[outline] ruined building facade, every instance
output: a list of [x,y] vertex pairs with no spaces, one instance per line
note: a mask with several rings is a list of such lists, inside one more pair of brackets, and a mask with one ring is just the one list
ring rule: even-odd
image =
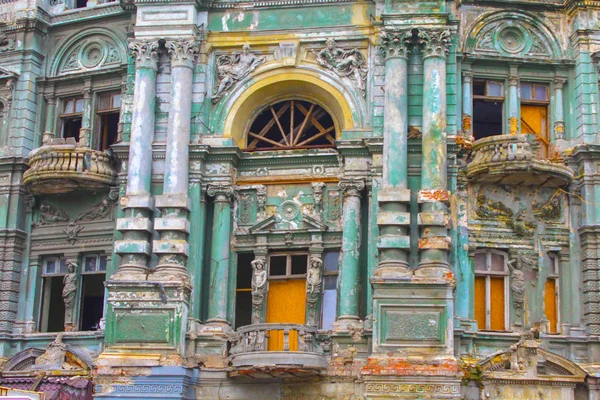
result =
[[0,271],[0,386],[47,392],[48,398],[273,399],[600,399],[600,153],[599,122],[600,4],[594,0],[401,1],[259,0],[1,0],[0,5]]

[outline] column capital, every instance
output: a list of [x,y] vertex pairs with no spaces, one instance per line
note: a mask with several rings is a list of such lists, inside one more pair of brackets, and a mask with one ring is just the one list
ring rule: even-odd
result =
[[145,39],[138,41],[131,41],[129,44],[129,48],[132,52],[135,59],[136,64],[136,68],[147,68],[155,70],[157,69],[159,41],[149,41]]
[[215,201],[220,202],[231,202],[234,192],[233,188],[230,184],[226,183],[212,183],[207,186],[207,191],[208,196],[215,197]]
[[518,76],[514,75],[509,75],[507,81],[508,79],[508,85],[511,86],[518,86],[520,80]]
[[49,104],[56,104],[56,99],[57,99],[54,93],[47,93],[43,95],[45,99]]
[[379,37],[380,39],[378,49],[385,54],[385,59],[398,57],[401,58],[407,58],[410,52],[408,49],[412,36],[412,31],[409,29],[383,28],[380,32]]
[[462,79],[463,83],[472,83],[473,74],[472,71],[468,71],[462,71]]
[[341,179],[338,185],[340,189],[344,192],[344,196],[347,197],[351,196],[356,197],[360,197],[362,192],[365,187],[365,183],[364,179],[356,179],[348,178],[346,179]]
[[422,54],[424,59],[431,57],[445,58],[449,52],[450,40],[450,31],[447,29],[419,29],[418,36],[419,42],[422,46]]
[[199,52],[199,42],[193,39],[180,38],[175,40],[169,40],[165,42],[165,48],[166,48],[171,60],[171,68],[179,67],[192,68],[197,55]]
[[553,81],[554,87],[556,89],[562,89],[567,80],[566,78],[559,77],[555,77]]

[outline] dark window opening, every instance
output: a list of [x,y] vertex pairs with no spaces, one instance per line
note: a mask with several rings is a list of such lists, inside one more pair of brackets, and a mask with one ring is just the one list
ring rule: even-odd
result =
[[251,253],[239,253],[237,256],[238,261],[237,266],[237,280],[236,295],[235,318],[235,328],[237,328],[251,324],[252,304],[251,283],[253,270],[251,263],[254,259],[254,255]]
[[62,295],[63,285],[63,277],[61,276],[43,277],[42,313],[42,322],[40,331],[45,332],[60,332],[64,331],[64,325],[65,309]]
[[503,134],[503,116],[504,94],[504,87],[502,82],[477,79],[473,81],[473,133],[476,140],[491,136]]
[[82,293],[81,326],[81,330],[84,331],[98,330],[100,321],[103,315],[104,299],[104,286],[105,274],[89,274],[83,276],[82,281],[83,288]]
[[75,97],[71,98],[62,99],[63,108],[60,116],[62,128],[62,138],[73,138],[77,141],[79,141],[80,130],[82,126],[82,117],[84,102],[82,97]]
[[299,275],[306,274],[307,270],[308,255],[293,255],[291,258],[292,265],[291,266],[291,274],[294,275]]
[[97,109],[98,121],[97,149],[101,150],[105,150],[117,141],[119,120],[119,113],[121,102],[121,96],[119,92],[110,92],[100,94],[98,98],[98,105]]
[[87,0],[76,0],[75,8],[83,8],[87,7]]
[[271,256],[269,266],[269,276],[285,276],[287,271],[287,256]]
[[335,140],[335,127],[332,117],[320,106],[307,101],[295,100],[287,100],[270,105],[262,110],[255,118],[246,133],[247,141],[246,150],[252,151],[261,150],[272,150],[295,149],[323,147],[333,147]]

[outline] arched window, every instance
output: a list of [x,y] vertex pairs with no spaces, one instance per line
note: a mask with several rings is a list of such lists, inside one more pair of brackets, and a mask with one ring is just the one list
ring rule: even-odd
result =
[[335,139],[335,127],[332,117],[319,105],[303,100],[286,100],[269,105],[259,112],[246,132],[247,144],[245,150],[249,151],[317,148],[333,147]]

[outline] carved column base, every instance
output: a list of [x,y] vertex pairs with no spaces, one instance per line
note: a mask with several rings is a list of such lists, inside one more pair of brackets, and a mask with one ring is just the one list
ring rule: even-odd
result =
[[332,330],[334,333],[347,332],[351,332],[363,329],[364,324],[362,320],[357,317],[353,316],[340,316],[333,324]]

